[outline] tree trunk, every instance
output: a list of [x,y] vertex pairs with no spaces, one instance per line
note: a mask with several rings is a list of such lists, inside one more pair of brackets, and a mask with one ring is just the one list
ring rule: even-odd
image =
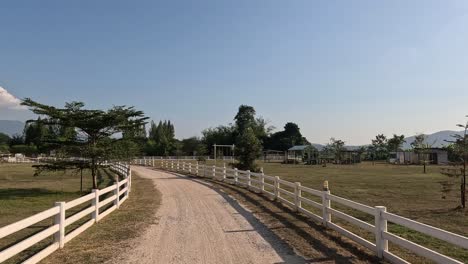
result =
[[464,162],[463,175],[461,186],[461,200],[462,208],[466,208],[466,175],[466,162]]
[[97,168],[95,160],[93,158],[92,163],[91,170],[92,174],[93,184],[93,189],[98,189],[97,182]]

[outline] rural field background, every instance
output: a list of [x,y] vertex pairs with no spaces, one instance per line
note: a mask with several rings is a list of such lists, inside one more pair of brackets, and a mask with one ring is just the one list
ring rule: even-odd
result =
[[[468,235],[468,212],[459,209],[459,178],[446,176],[440,173],[440,166],[429,166],[426,175],[422,171],[422,166],[401,166],[379,163],[365,162],[353,165],[337,165],[329,164],[325,167],[318,165],[298,165],[260,162],[259,166],[263,168],[266,175],[277,176],[292,182],[300,182],[305,186],[320,190],[325,180],[329,182],[330,191],[336,195],[371,206],[384,205],[390,212],[466,236]],[[80,192],[80,173],[57,172],[34,176],[34,168],[29,164],[0,164],[0,225],[1,227],[49,208],[57,201],[66,201],[74,199],[91,190],[90,171],[83,171],[83,193]],[[468,262],[468,251],[454,247],[446,243],[396,225],[390,225],[389,229],[405,238],[466,262]],[[38,224],[2,241],[0,247],[1,248],[41,230],[45,223]],[[99,187],[103,188],[113,183],[115,175],[104,169],[99,172]],[[372,222],[374,217],[332,203],[332,206],[365,221]],[[355,233],[373,240],[372,235],[367,232],[337,219],[332,219]],[[417,263],[424,263],[423,259],[390,244],[391,250],[397,250],[400,255]],[[23,259],[41,248],[41,244],[12,259],[10,263]],[[223,166],[223,161],[218,161],[216,166]],[[150,189],[142,193],[151,194]],[[213,160],[206,163],[213,166]],[[314,208],[306,208],[313,212]],[[317,200],[314,196],[309,199]],[[121,221],[126,221],[124,217]]]

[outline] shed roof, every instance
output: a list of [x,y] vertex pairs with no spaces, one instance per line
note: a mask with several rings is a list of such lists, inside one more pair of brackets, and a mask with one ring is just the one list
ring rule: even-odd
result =
[[299,151],[304,150],[310,147],[313,147],[310,145],[298,145],[294,146],[287,150],[290,151]]

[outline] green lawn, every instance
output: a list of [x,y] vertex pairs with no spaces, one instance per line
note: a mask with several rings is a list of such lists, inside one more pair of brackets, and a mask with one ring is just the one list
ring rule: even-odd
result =
[[[69,201],[79,197],[89,192],[92,187],[90,172],[86,170],[83,173],[83,192],[80,192],[80,173],[64,172],[45,173],[38,176],[34,176],[34,168],[29,164],[18,164],[0,163],[0,227],[7,225],[52,207],[56,201]],[[32,234],[42,230],[53,222],[51,219],[47,219],[28,228],[1,239],[0,240],[0,250],[29,236]],[[114,175],[107,170],[101,170],[99,174],[99,188],[103,188],[113,183]],[[9,263],[15,263],[26,258],[44,246],[50,240],[46,240],[37,246],[33,247],[16,257],[9,260]],[[83,208],[79,206],[69,211],[67,215]],[[74,226],[72,225],[67,231],[73,230]]]

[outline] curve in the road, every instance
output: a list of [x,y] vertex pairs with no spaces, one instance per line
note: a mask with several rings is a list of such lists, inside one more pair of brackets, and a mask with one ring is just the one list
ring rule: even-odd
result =
[[122,263],[220,263],[306,263],[304,259],[296,254],[274,234],[264,226],[248,211],[230,197],[211,188],[209,184],[179,175],[149,169],[141,167],[133,167],[134,171],[142,177],[153,179],[157,189],[162,193],[162,203],[154,217],[157,224],[151,226],[135,244],[134,248],[123,254],[117,262]]

